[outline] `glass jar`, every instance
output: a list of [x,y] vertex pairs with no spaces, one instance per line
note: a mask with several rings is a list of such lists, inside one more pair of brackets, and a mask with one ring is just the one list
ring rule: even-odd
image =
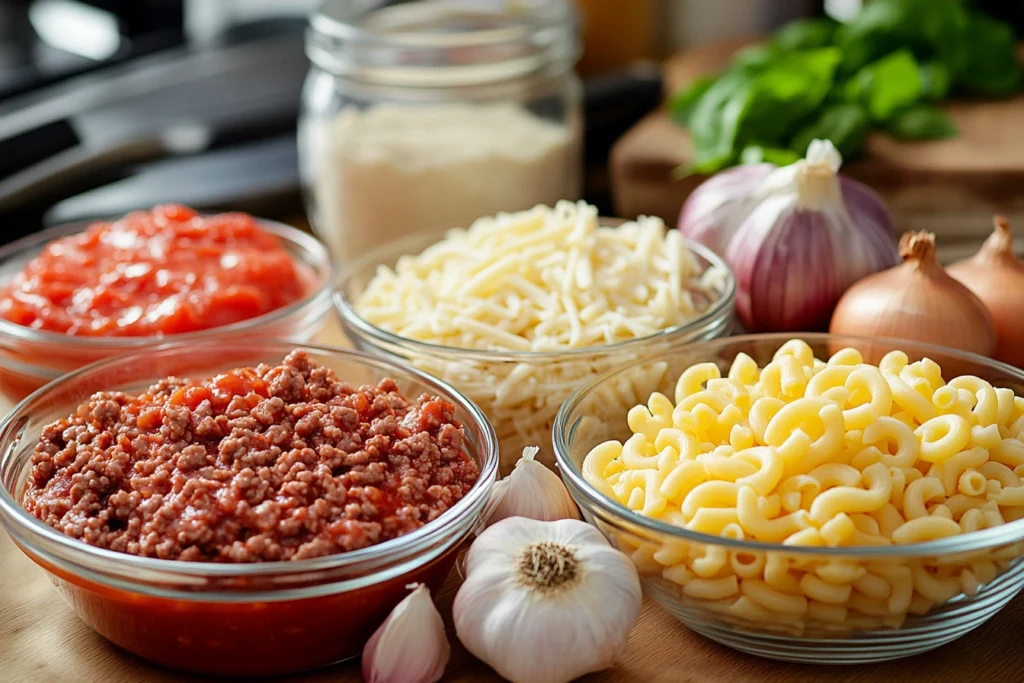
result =
[[579,197],[581,181],[582,89],[573,69],[578,55],[577,27],[572,3],[565,0],[425,0],[397,3],[386,0],[328,0],[313,17],[306,41],[312,66],[305,85],[299,129],[300,164],[308,210],[315,232],[328,246],[336,263],[351,262],[374,248],[410,233],[436,234],[453,227],[468,227],[476,218]]

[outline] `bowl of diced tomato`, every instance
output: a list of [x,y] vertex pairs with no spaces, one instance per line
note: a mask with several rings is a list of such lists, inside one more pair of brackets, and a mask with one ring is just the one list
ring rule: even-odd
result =
[[307,341],[317,334],[330,310],[331,263],[326,249],[315,238],[295,228],[235,212],[204,216],[182,205],[164,205],[111,220],[55,226],[0,248],[0,402],[13,404],[51,380],[95,361],[164,343],[254,337]]

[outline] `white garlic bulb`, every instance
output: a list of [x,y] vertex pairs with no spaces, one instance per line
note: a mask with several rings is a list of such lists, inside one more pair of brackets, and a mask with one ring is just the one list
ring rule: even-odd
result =
[[453,613],[457,635],[469,651],[513,683],[564,683],[582,675],[610,667],[625,648],[628,636],[640,612],[642,593],[637,571],[628,557],[611,547],[598,530],[579,520],[539,521],[513,516],[489,527],[476,539],[466,557],[464,582],[455,598]]
[[362,663],[363,677],[367,683],[434,683],[441,679],[450,657],[450,646],[447,639],[442,618],[431,600],[429,589],[422,584],[413,584],[407,587],[413,591],[399,603],[373,635],[364,647]]
[[488,525],[509,517],[518,516],[545,521],[564,519],[580,519],[579,510],[559,476],[534,458],[540,449],[536,447],[525,447],[521,458],[509,475],[495,483],[483,518]]

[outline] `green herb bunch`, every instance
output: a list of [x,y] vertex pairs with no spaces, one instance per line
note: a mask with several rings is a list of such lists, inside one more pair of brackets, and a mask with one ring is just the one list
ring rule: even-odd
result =
[[1006,97],[1018,92],[1023,78],[1012,27],[976,11],[960,0],[873,0],[847,25],[827,19],[801,19],[783,26],[767,43],[749,47],[739,52],[724,73],[695,80],[670,100],[670,115],[690,130],[696,157],[687,172],[708,174],[738,163],[768,162],[783,166],[803,157],[813,139],[830,139],[845,158],[857,155],[870,128],[882,128],[901,140],[939,139],[957,135],[955,125],[936,104],[951,95]]

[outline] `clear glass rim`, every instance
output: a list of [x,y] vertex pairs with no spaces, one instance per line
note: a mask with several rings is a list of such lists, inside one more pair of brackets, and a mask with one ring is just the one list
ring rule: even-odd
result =
[[575,391],[561,406],[556,416],[552,431],[552,441],[559,472],[572,490],[578,493],[577,502],[585,509],[596,510],[613,522],[623,522],[654,533],[703,544],[721,546],[737,551],[762,551],[821,557],[855,557],[892,558],[906,556],[926,556],[975,551],[1024,540],[1024,518],[1000,526],[928,542],[887,546],[819,547],[787,546],[780,544],[733,539],[695,532],[638,514],[601,494],[585,480],[579,468],[570,458],[569,433],[573,427],[568,421],[578,405],[593,391],[605,382],[637,365],[669,359],[680,353],[711,357],[715,349],[730,345],[759,342],[780,344],[795,338],[818,343],[836,342],[851,346],[858,344],[890,345],[895,349],[948,356],[1003,372],[1024,383],[1024,372],[1007,364],[975,354],[935,345],[883,337],[871,338],[823,333],[770,333],[741,335],[696,342],[666,351],[651,353],[632,362],[606,371]]
[[[314,65],[336,76],[416,87],[458,87],[516,78],[545,69],[569,70],[579,57],[579,41],[575,38],[577,17],[573,4],[565,0],[534,0],[521,6],[520,11],[503,14],[499,8],[456,0],[433,0],[429,2],[388,4],[380,0],[346,1],[328,0],[312,15],[306,35],[306,54]],[[448,14],[457,14],[467,10],[510,20],[499,26],[448,30],[428,30],[415,27]],[[472,50],[475,61],[439,65],[436,61],[440,53],[456,54]],[[379,60],[388,50],[399,51],[411,56],[394,62]],[[411,29],[396,28],[395,18],[404,14],[415,20]],[[392,23],[367,21],[376,15],[382,15]],[[507,53],[509,45],[525,51],[515,55]]]
[[[520,20],[516,25],[496,28],[446,32],[382,31],[376,28],[360,25],[358,21],[379,12],[389,10],[400,5],[379,4],[373,7],[364,1],[361,7],[353,7],[351,2],[344,3],[326,0],[310,18],[310,28],[314,33],[329,37],[348,41],[392,44],[398,46],[429,48],[456,46],[465,47],[507,42],[511,39],[527,39],[532,31],[539,27],[558,25],[573,21],[574,15],[571,4],[563,0],[538,2],[532,3],[515,17]],[[451,10],[468,7],[467,3],[450,0],[432,0],[428,10]],[[424,14],[423,6],[408,6]],[[488,8],[477,5],[473,8],[483,12]]]
[[357,274],[381,263],[393,261],[395,257],[420,252],[441,237],[422,235],[409,236],[375,249],[341,269],[333,296],[334,302],[344,326],[362,338],[367,338],[384,345],[402,347],[423,355],[485,363],[504,362],[529,363],[544,362],[576,358],[593,358],[640,351],[655,342],[663,341],[672,342],[690,336],[719,321],[725,322],[730,319],[736,292],[736,280],[731,270],[720,257],[704,245],[684,237],[684,245],[709,264],[709,268],[718,268],[725,274],[725,285],[719,297],[701,314],[687,323],[662,330],[650,335],[605,345],[546,351],[496,351],[461,348],[421,341],[403,337],[369,322],[356,312],[354,303],[347,295],[347,285]]
[[[484,503],[496,478],[499,459],[497,436],[482,410],[472,401],[446,382],[420,371],[360,351],[274,340],[244,343],[251,348],[264,347],[271,352],[299,349],[343,359],[415,380],[436,391],[469,415],[474,429],[479,430],[483,440],[477,446],[481,463],[479,476],[469,493],[434,521],[400,537],[362,549],[304,560],[233,564],[168,560],[138,556],[95,547],[61,533],[27,512],[4,483],[0,482],[0,511],[5,519],[17,525],[32,537],[40,537],[61,553],[60,558],[76,565],[81,558],[101,563],[119,576],[144,571],[200,578],[232,578],[284,576],[344,568],[358,568],[361,563],[402,560],[422,542],[452,528],[476,522],[465,518],[475,507]],[[196,350],[197,344],[167,343],[147,352],[101,360],[67,374],[39,389],[23,400],[0,422],[0,445],[12,439],[10,434],[23,420],[23,412],[54,389],[114,365],[141,359],[154,354]],[[13,451],[8,445],[0,456],[0,472],[7,470]],[[222,348],[219,343],[207,342],[197,346],[213,349]]]
[[[22,342],[52,344],[94,350],[131,351],[144,347],[182,342],[201,342],[212,338],[250,330],[288,317],[315,303],[330,293],[335,276],[332,262],[326,248],[316,237],[286,224],[255,217],[258,225],[301,254],[315,270],[317,278],[316,287],[308,295],[297,301],[259,316],[223,326],[175,335],[135,337],[92,337],[67,335],[49,331],[32,329],[0,318],[0,348],[5,337]],[[52,240],[81,232],[97,221],[91,220],[57,225],[12,242],[0,248],[0,264],[23,252],[42,247]],[[53,373],[54,379],[63,373]]]

